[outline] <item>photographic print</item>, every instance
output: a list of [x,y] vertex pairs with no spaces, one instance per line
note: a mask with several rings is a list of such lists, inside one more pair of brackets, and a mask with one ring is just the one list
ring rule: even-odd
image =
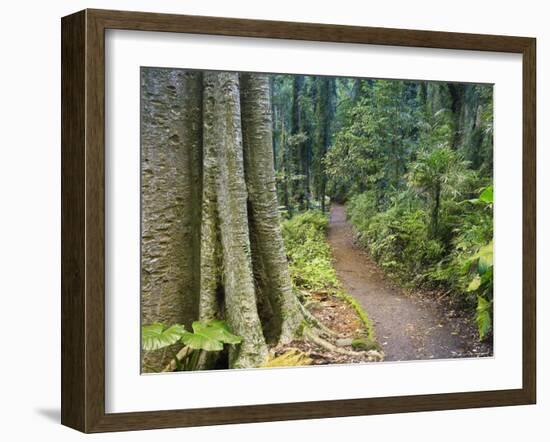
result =
[[141,67],[141,373],[300,366],[482,357],[493,356],[493,85],[410,80],[190,70],[170,68]]
[[88,9],[61,18],[61,258],[61,423],[87,433],[536,404],[536,38],[137,12]]

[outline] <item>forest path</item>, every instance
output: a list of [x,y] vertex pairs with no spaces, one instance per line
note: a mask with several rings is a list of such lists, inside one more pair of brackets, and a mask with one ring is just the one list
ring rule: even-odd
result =
[[386,361],[429,359],[438,359],[465,356],[469,353],[470,327],[464,327],[463,321],[451,319],[454,312],[445,312],[436,302],[419,294],[409,294],[404,290],[390,283],[380,268],[367,254],[354,244],[352,226],[347,222],[344,206],[333,204],[331,209],[328,239],[332,250],[336,272],[346,291],[359,301],[368,314],[374,328],[378,342],[383,346]]

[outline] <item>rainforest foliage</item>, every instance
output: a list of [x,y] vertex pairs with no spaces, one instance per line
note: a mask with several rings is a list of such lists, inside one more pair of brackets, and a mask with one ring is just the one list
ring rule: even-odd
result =
[[282,231],[288,258],[291,278],[295,287],[311,290],[324,290],[336,287],[338,283],[335,271],[332,265],[332,260],[330,248],[325,238],[328,227],[328,217],[319,210],[311,210],[297,215],[283,222]]
[[375,342],[375,333],[368,315],[356,300],[344,290],[338,278],[333,265],[333,259],[330,247],[327,241],[327,233],[329,225],[328,215],[319,210],[312,209],[296,214],[290,219],[282,222],[282,233],[289,264],[290,273],[293,285],[302,301],[310,302],[312,293],[321,293],[328,294],[341,299],[353,309],[362,323],[362,332],[370,341]]
[[[359,241],[386,271],[388,275],[405,286],[443,290],[476,313],[480,337],[489,336],[492,327],[493,149],[493,89],[491,85],[276,75],[271,77],[272,90],[274,157],[281,210],[287,217],[309,209],[326,210],[329,199],[347,203],[348,217],[356,228]],[[314,264],[307,256],[297,256],[291,263],[291,270],[300,266],[300,277],[317,273],[330,277],[321,265]]]

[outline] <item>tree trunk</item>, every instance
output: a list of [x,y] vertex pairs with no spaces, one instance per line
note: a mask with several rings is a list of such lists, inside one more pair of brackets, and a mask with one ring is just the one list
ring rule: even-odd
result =
[[[292,189],[291,193],[292,197],[298,204],[298,209],[303,210],[305,206],[305,200],[306,194],[304,177],[305,175],[304,158],[305,154],[305,141],[300,141],[299,143],[293,142],[292,147],[292,173],[293,177],[292,182]],[[304,123],[303,114],[303,93],[305,78],[301,75],[295,75],[293,78],[293,93],[291,127],[291,135],[297,135],[304,132],[303,127]],[[299,175],[301,178],[297,178]]]
[[361,97],[361,86],[362,80],[358,78],[357,78],[353,80],[353,83],[351,93],[351,98],[352,102],[355,106]]
[[[199,214],[201,161],[201,73],[148,68],[141,71],[142,96],[141,104],[142,116],[141,134],[142,150],[141,190],[142,194],[141,248],[142,253],[141,290],[142,323],[158,322],[190,324],[197,315],[197,299],[199,283],[200,263],[198,259],[200,218]],[[144,365],[162,366],[170,357],[165,351],[144,355]]]
[[432,228],[431,237],[434,239],[438,237],[439,231],[439,212],[440,208],[441,190],[441,184],[437,181],[434,191],[434,199],[432,213]]
[[280,145],[283,152],[282,158],[283,168],[283,201],[286,209],[289,216],[292,216],[293,210],[292,206],[290,202],[290,178],[291,172],[289,147],[286,141],[284,118],[282,122],[281,134],[281,138]]
[[462,117],[463,113],[465,87],[468,87],[463,84],[448,83],[448,88],[451,100],[451,108],[453,119],[453,126],[452,149],[458,150],[462,143],[463,133]]
[[334,78],[328,77],[318,77],[317,112],[318,125],[317,140],[317,157],[315,165],[315,171],[316,193],[321,205],[321,210],[325,212],[325,200],[327,179],[322,161],[327,153],[331,138],[331,123],[334,111],[333,97],[336,91]]
[[294,337],[302,319],[299,310],[298,301],[293,293],[283,241],[280,229],[272,151],[272,120],[268,76],[255,74],[241,74],[241,93],[243,128],[243,139],[246,179],[250,205],[249,220],[252,248],[252,260],[254,264],[254,272],[259,298],[271,306],[271,316],[264,319],[264,332],[270,341],[288,342]]
[[240,100],[238,74],[230,73],[209,72],[205,74],[204,89],[204,143],[205,157],[217,157],[216,199],[219,221],[223,265],[222,276],[225,299],[225,317],[232,331],[243,338],[243,343],[230,351],[230,366],[236,368],[260,366],[267,358],[267,348],[258,312],[252,269],[249,229],[247,221],[247,193],[244,174]]

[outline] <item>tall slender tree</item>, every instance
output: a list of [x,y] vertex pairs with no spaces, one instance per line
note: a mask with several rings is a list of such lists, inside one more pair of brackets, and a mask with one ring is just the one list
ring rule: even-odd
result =
[[300,209],[305,209],[307,168],[306,138],[304,128],[304,96],[305,76],[296,74],[293,78],[293,95],[292,106],[291,129],[291,142],[289,146],[292,150],[292,196]]
[[335,107],[334,100],[336,91],[335,86],[335,79],[331,77],[318,77],[317,82],[318,88],[316,109],[318,122],[316,158],[314,166],[315,170],[315,185],[316,195],[320,202],[322,212],[326,210],[325,204],[327,178],[323,161],[327,153],[331,140],[332,133],[331,128],[331,124],[334,114]]

